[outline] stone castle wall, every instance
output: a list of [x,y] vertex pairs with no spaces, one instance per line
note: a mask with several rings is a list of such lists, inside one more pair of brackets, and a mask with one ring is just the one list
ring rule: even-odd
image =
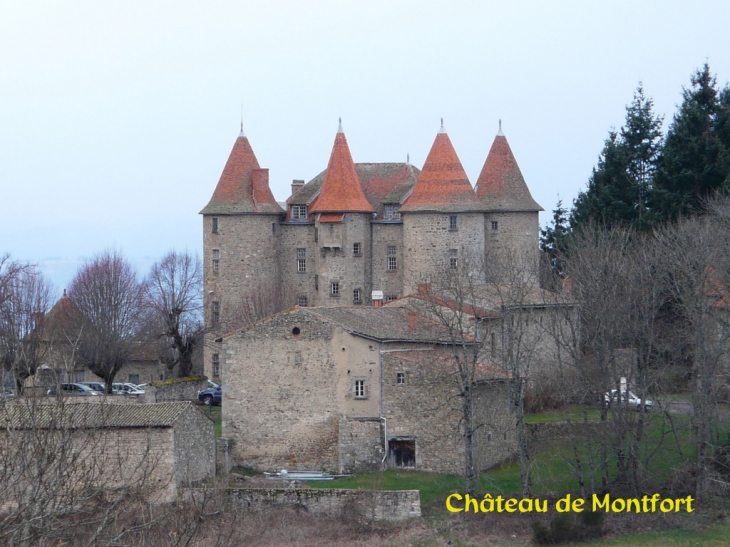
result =
[[468,260],[478,269],[481,251],[484,247],[484,213],[457,213],[457,230],[450,230],[450,215],[443,213],[404,213],[403,218],[403,253],[405,262],[404,289],[405,294],[415,293],[418,284],[444,278],[443,270],[449,267],[450,250],[457,250],[457,259]]

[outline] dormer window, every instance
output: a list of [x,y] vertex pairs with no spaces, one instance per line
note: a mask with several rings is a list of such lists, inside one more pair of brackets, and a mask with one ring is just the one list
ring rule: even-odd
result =
[[383,215],[384,220],[401,220],[401,215],[399,211],[400,205],[398,204],[386,204],[384,207],[384,217]]
[[306,221],[308,216],[308,207],[305,205],[291,205],[291,221]]

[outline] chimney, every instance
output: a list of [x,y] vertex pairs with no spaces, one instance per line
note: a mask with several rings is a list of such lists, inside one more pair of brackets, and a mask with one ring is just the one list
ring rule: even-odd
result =
[[371,295],[372,305],[374,307],[382,307],[383,305],[383,291],[372,291]]
[[291,184],[291,196],[293,197],[304,185],[304,180],[294,179]]
[[408,313],[408,331],[410,334],[414,334],[416,330],[416,326],[417,316],[414,312],[409,310]]
[[564,278],[562,282],[562,291],[570,295],[572,293],[573,287],[573,283],[571,278]]

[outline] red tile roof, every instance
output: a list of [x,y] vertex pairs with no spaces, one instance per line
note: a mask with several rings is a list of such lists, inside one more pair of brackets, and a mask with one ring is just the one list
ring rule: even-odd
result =
[[282,213],[283,211],[274,198],[268,183],[268,169],[261,169],[249,142],[246,136],[242,133],[236,140],[209,204],[202,210],[201,214],[271,213]]
[[365,197],[350,152],[344,132],[338,131],[336,136],[331,155],[319,195],[310,208],[311,213],[322,212],[334,213],[355,212],[373,213],[375,210]]
[[411,193],[405,200],[400,210],[404,212],[436,211],[443,212],[453,212],[484,211],[484,206],[477,197],[447,134],[443,130],[438,133],[421,172]]
[[320,223],[335,223],[342,222],[344,213],[321,213],[318,219]]
[[477,182],[476,191],[478,197],[487,207],[488,211],[543,211],[542,207],[533,199],[505,136],[501,132],[501,128],[499,133],[495,138]]

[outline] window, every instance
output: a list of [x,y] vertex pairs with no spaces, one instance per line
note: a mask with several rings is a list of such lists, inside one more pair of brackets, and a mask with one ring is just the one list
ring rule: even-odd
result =
[[492,231],[498,231],[498,221],[491,221],[491,227]]
[[220,357],[218,353],[213,353],[212,356],[212,373],[213,377],[220,377]]
[[294,364],[297,365],[297,366],[302,365],[302,352],[300,351],[295,351],[294,358]]
[[138,385],[139,383],[140,378],[139,374],[129,374],[128,377],[128,382],[133,384]]
[[306,221],[308,216],[307,205],[292,205],[291,214],[291,220],[296,221]]
[[307,296],[299,296],[297,300],[297,305],[301,307],[307,307],[308,305],[308,300]]
[[212,233],[217,234],[219,230],[219,220],[217,217],[213,217],[212,220],[211,229]]
[[400,204],[386,204],[384,207],[384,217],[383,215],[384,220],[401,220],[401,215],[399,211]]
[[387,246],[387,271],[394,271],[397,269],[397,265],[396,246]]
[[365,380],[355,380],[354,385],[354,395],[356,399],[363,399],[367,398],[367,388]]
[[220,322],[220,302],[214,301],[212,302],[211,315],[211,321],[212,325],[218,325]]
[[395,300],[399,297],[396,295],[387,295],[386,298],[386,302],[390,302]]
[[456,249],[450,249],[449,252],[449,265],[450,269],[457,269],[458,267],[458,250]]
[[452,231],[457,231],[458,229],[457,219],[457,215],[450,215],[449,218],[449,230]]
[[493,359],[496,358],[496,335],[495,333],[491,333],[491,356]]
[[397,383],[398,385],[402,385],[405,384],[405,373],[401,372],[398,372],[397,375]]
[[212,267],[213,273],[218,273],[220,270],[220,266],[219,262],[220,256],[220,250],[216,249],[212,249]]
[[339,297],[340,295],[340,291],[339,282],[332,282],[331,285],[331,296],[334,297]]
[[356,304],[360,304],[362,303],[361,292],[361,288],[357,288],[353,290],[353,303]]
[[360,243],[354,243],[353,246],[353,255],[356,256],[361,256],[362,254],[362,244]]
[[297,248],[296,252],[297,256],[297,273],[306,273],[306,248]]

